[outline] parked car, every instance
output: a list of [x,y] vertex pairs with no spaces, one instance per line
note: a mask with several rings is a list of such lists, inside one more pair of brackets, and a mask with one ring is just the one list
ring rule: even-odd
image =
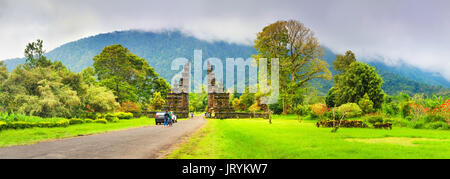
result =
[[172,117],[172,121],[173,123],[177,123],[177,116],[173,114]]
[[[166,112],[157,112],[155,115],[155,123],[156,125],[163,124],[164,124],[164,116]],[[169,123],[177,123],[177,116],[173,114],[172,115],[172,121],[169,121]]]
[[166,112],[157,112],[155,115],[155,123],[156,125],[163,124],[164,124],[164,116]]

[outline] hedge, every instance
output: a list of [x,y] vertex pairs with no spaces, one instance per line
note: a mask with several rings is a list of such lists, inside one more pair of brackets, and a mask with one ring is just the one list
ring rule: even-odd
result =
[[107,120],[105,119],[98,119],[93,121],[96,123],[98,123],[107,124]]
[[4,122],[0,121],[0,129],[21,129],[37,127],[45,127],[49,128],[54,127],[66,127],[70,125],[70,121],[66,119],[55,122],[30,122],[20,121],[8,122]]
[[381,128],[388,129],[392,129],[392,123],[388,122],[382,123],[384,122],[377,122],[373,124],[374,128]]
[[70,118],[70,123],[71,125],[76,124],[81,124],[85,122],[81,119],[75,118],[71,119]]
[[340,120],[342,121],[334,120],[323,120],[321,121],[316,123],[316,126],[319,127],[334,127],[335,125],[339,125],[339,127],[354,128],[365,128],[369,126],[362,121],[360,120]]
[[133,113],[125,112],[119,112],[115,114],[117,118],[118,117],[120,119],[129,119],[133,118]]

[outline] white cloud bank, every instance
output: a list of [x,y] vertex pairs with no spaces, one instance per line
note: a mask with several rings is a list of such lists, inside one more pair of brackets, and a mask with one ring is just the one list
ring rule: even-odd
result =
[[239,0],[223,1],[199,0],[169,0],[153,1],[135,0],[123,1],[101,0],[92,1],[84,0],[67,0],[63,1],[55,0],[0,0],[0,59],[4,59],[23,56],[25,44],[38,38],[44,40],[46,48],[50,50],[65,43],[95,34],[119,30],[139,29],[153,31],[158,31],[166,29],[179,29],[198,38],[211,41],[216,40],[224,40],[229,42],[245,44],[252,44],[257,32],[261,31],[263,27],[278,20],[293,19],[299,20],[314,31],[322,44],[327,46],[336,52],[343,53],[350,48],[360,57],[368,57],[379,56],[390,60],[394,63],[399,60],[426,70],[440,73],[450,81],[450,31],[450,1],[444,0],[432,0],[428,1],[416,0],[361,0],[273,1],[250,0],[246,1]]

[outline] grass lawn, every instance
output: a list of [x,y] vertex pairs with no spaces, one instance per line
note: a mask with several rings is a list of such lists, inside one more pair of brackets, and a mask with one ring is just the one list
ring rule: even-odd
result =
[[178,149],[171,153],[167,158],[182,158],[245,159],[258,159],[262,158],[277,159],[316,158],[427,158],[450,158],[450,130],[442,130],[416,129],[395,127],[391,130],[379,129],[341,128],[335,133],[331,133],[331,128],[316,128],[315,121],[305,120],[299,123],[294,116],[281,117],[276,116],[270,125],[267,120],[257,119],[241,119],[209,120],[209,123]]
[[121,120],[116,123],[98,124],[100,123],[90,123],[71,125],[67,127],[48,128],[44,128],[14,129],[9,129],[0,131],[0,147],[4,147],[8,146],[19,145],[32,144],[37,142],[42,141],[53,139],[58,139],[76,136],[81,135],[85,135],[105,132],[110,131],[126,129],[145,126],[155,125],[155,121],[154,118],[142,118],[126,120]]

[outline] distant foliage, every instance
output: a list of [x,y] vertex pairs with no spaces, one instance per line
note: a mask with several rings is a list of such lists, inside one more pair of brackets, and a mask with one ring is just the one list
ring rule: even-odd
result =
[[123,102],[121,105],[120,111],[127,112],[137,112],[137,113],[141,112],[141,107],[139,103],[135,103],[131,101],[125,101],[127,102]]
[[373,106],[373,102],[372,102],[367,94],[367,93],[363,96],[364,97],[360,99],[358,103],[359,106],[365,114],[370,113],[374,111]]
[[355,103],[346,103],[336,108],[336,114],[337,112],[339,117],[340,116],[344,115],[345,118],[359,117],[360,116],[364,113],[363,112],[359,106]]
[[165,102],[165,101],[161,95],[161,93],[159,92],[155,92],[154,94],[153,92],[153,97],[150,102],[150,104],[154,110],[161,110],[161,109],[163,106]]
[[87,90],[85,97],[84,97],[86,112],[93,112],[102,113],[114,111],[116,109],[118,109],[119,105],[120,104],[115,101],[115,96],[111,91],[104,87],[96,86],[90,86]]

